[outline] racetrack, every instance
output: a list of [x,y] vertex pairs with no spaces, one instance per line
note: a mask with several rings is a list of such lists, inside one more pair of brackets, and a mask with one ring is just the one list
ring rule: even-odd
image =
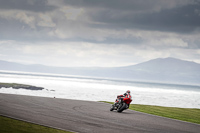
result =
[[130,110],[126,110],[122,113],[118,113],[115,111],[111,112],[109,109],[111,105],[106,103],[94,102],[89,101],[69,100],[65,99],[49,98],[28,96],[16,95],[4,94],[0,94],[0,115],[7,116],[24,120],[39,124],[58,128],[82,133],[109,133],[113,132],[118,133],[124,132],[129,133],[175,133],[184,133],[188,132],[193,133],[200,133],[200,125],[161,117],[146,114]]

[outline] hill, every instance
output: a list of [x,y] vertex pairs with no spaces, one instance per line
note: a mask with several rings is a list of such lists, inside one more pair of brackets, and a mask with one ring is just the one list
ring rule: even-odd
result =
[[152,60],[135,65],[122,67],[114,67],[110,68],[102,67],[55,67],[40,65],[25,65],[17,63],[4,61],[0,61],[0,70],[16,71],[33,72],[48,73],[61,74],[72,75],[87,76],[105,78],[113,78],[117,79],[134,80],[138,81],[159,82],[169,83],[190,84],[200,84],[200,64],[193,62],[172,58],[158,58]]
[[135,74],[135,77],[140,80],[145,79],[149,81],[151,80],[154,81],[168,82],[181,83],[194,83],[199,84],[200,82],[200,64],[198,64],[194,62],[186,61],[173,58],[157,58],[159,59],[155,59],[142,63],[132,66],[124,67],[129,71],[133,73],[131,74]]

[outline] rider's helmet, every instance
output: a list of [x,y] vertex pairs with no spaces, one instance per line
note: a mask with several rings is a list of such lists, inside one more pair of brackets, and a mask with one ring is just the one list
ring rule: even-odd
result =
[[130,90],[128,90],[125,92],[130,94]]

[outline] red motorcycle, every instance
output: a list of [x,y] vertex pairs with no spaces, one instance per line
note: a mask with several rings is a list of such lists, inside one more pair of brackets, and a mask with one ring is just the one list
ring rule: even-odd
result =
[[117,110],[117,112],[121,113],[122,111],[128,109],[130,104],[132,101],[131,97],[127,98],[122,95],[118,95],[120,96],[117,96],[117,98],[114,104],[111,106],[110,111]]

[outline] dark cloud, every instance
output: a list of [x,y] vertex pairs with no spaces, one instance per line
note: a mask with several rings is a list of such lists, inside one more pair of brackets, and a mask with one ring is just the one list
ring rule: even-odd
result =
[[159,2],[159,0],[153,1],[139,0],[141,1],[133,0],[128,0],[124,1],[118,0],[103,0],[99,1],[89,0],[64,0],[64,2],[65,4],[74,6],[78,7],[82,7],[96,9],[102,9],[119,10],[137,10],[146,10],[151,8],[155,5],[154,2]]
[[[147,2],[143,4],[141,4],[140,9],[134,9],[134,5],[133,8],[129,8],[130,5],[127,5],[127,9],[123,10],[119,9],[119,7],[115,8],[112,5],[111,8],[106,8],[106,6],[99,9],[93,11],[91,10],[88,11],[88,14],[93,21],[102,23],[104,24],[95,25],[95,26],[103,28],[126,29],[141,29],[148,30],[177,32],[180,33],[189,33],[193,31],[194,31],[200,27],[200,15],[199,8],[200,10],[200,5],[198,2],[194,4],[188,4],[181,6],[175,6],[171,8],[160,9],[160,11],[154,11],[153,5]],[[131,4],[136,5],[134,4],[139,5],[138,3],[134,2]],[[148,10],[147,11],[147,12],[142,11],[141,9]],[[150,5],[147,9],[146,9],[146,5]],[[119,4],[116,5],[120,5],[120,2]],[[150,7],[153,9],[148,8]]]
[[[55,40],[57,39],[73,41],[72,40],[100,43],[116,43],[124,44],[131,43],[141,43],[145,39],[132,34],[129,37],[129,33],[124,33],[127,35],[120,37],[111,32],[117,32],[123,34],[127,29],[132,31],[132,32],[141,30],[152,31],[170,32],[190,34],[195,31],[199,32],[200,26],[200,6],[199,1],[188,0],[147,0],[128,0],[124,1],[118,0],[103,0],[99,1],[91,0],[63,0],[63,4],[60,0],[56,5],[51,1],[50,5],[47,0],[0,0],[0,9],[4,9],[15,12],[13,9],[19,9],[21,12],[14,14],[8,14],[11,12],[5,12],[0,18],[0,39],[13,39],[15,40],[27,38],[28,40],[32,39],[39,40]],[[77,19],[71,20],[66,17],[67,9],[63,13],[61,10],[66,5],[68,9],[72,8],[77,9],[82,8],[83,10],[81,17],[77,15]],[[52,14],[47,12],[53,10],[56,10]],[[32,11],[35,13],[25,12],[27,11]],[[72,10],[69,14],[73,14]],[[46,13],[39,13],[44,12]]]
[[14,9],[21,10],[25,10],[37,12],[43,12],[52,10],[56,9],[56,6],[48,5],[48,1],[46,0],[0,0],[0,9],[12,10]]
[[127,22],[133,22],[133,26],[135,24],[141,28],[150,30],[169,31],[183,33],[189,33],[193,31],[194,31],[200,27],[200,15],[196,13],[195,14],[195,9],[200,9],[200,5],[189,5],[185,6],[168,10],[164,10],[160,12],[156,13],[152,13],[143,15],[144,16],[140,16],[134,17],[136,18]]

